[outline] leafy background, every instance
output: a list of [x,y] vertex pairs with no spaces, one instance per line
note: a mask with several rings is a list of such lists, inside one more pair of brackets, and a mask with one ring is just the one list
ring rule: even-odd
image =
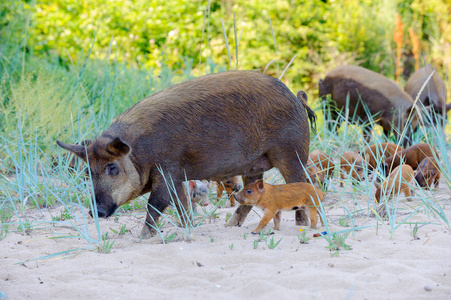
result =
[[[78,141],[91,136],[108,126],[112,118],[144,97],[177,82],[208,73],[229,69],[243,69],[260,70],[275,76],[280,76],[291,60],[295,58],[282,79],[292,91],[306,90],[313,107],[317,99],[317,81],[333,68],[343,64],[358,64],[394,79],[397,65],[403,73],[398,79],[402,86],[414,68],[415,62],[412,41],[408,30],[413,31],[419,40],[420,63],[431,62],[444,78],[451,66],[451,2],[443,0],[393,0],[365,1],[349,0],[333,1],[329,0],[281,1],[240,0],[204,1],[160,0],[37,0],[33,1],[3,0],[0,4],[0,132],[5,139],[15,140],[19,133],[26,138],[34,138],[44,152],[54,148],[55,139]],[[404,25],[401,30],[397,25],[397,15]],[[397,63],[397,49],[402,53]]]
[[[19,42],[28,33],[26,49],[41,57],[57,57],[64,65],[73,62],[94,43],[91,57],[101,59],[108,57],[138,68],[153,68],[158,71],[164,65],[176,71],[190,64],[201,73],[205,72],[206,60],[210,59],[220,65],[228,65],[228,56],[221,23],[222,19],[230,45],[232,68],[236,68],[234,28],[234,16],[239,43],[239,69],[263,69],[271,60],[276,59],[282,69],[294,55],[298,55],[286,76],[294,85],[315,84],[316,78],[335,65],[345,62],[358,64],[393,78],[396,43],[393,38],[396,14],[400,14],[404,27],[403,59],[407,76],[412,68],[412,47],[409,33],[411,27],[420,39],[421,51],[425,53],[427,61],[431,61],[443,73],[450,67],[451,17],[451,2],[442,0],[428,0],[394,1],[390,0],[368,1],[349,0],[333,1],[321,1],[317,0],[295,1],[225,0],[221,1],[143,0],[128,1],[120,0],[63,0],[19,1],[5,0],[2,5],[2,36],[6,31]],[[12,28],[8,28],[12,20],[18,20],[17,15],[22,19]],[[268,73],[277,74],[277,67],[275,63]],[[107,50],[112,43],[114,49],[110,54]]]

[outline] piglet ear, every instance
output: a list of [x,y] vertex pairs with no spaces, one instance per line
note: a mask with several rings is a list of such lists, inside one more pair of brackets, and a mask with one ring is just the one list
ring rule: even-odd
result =
[[121,157],[127,155],[130,151],[130,146],[128,145],[124,142],[118,137],[117,137],[107,145],[106,149],[108,153],[112,155],[117,157]]
[[86,146],[83,142],[83,145],[71,144],[67,144],[57,140],[56,143],[62,148],[71,152],[82,159],[86,161],[86,149],[87,143]]
[[256,181],[257,188],[260,193],[262,193],[264,189],[264,184],[263,180],[260,179]]
[[193,180],[189,180],[189,189],[195,189],[195,182]]

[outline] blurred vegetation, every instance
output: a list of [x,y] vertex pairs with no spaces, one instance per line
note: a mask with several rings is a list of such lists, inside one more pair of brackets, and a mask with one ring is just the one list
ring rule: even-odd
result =
[[201,74],[207,73],[207,58],[220,65],[228,65],[228,57],[221,21],[222,19],[229,42],[233,69],[236,65],[234,19],[239,40],[239,69],[264,69],[267,64],[277,59],[266,72],[275,75],[281,72],[292,58],[297,55],[293,65],[285,76],[286,81],[300,87],[316,84],[317,78],[336,65],[347,63],[356,63],[392,78],[395,74],[396,44],[393,38],[396,21],[396,14],[400,14],[404,27],[403,63],[406,76],[412,71],[412,45],[409,35],[409,27],[419,38],[421,51],[425,53],[426,59],[442,70],[451,67],[449,55],[451,51],[451,2],[444,0],[341,0],[337,1],[303,0],[266,1],[256,0],[188,1],[180,0],[42,0],[30,1],[4,0],[0,6],[0,28],[3,39],[6,33],[21,43],[28,32],[24,47],[36,56],[57,58],[64,65],[77,62],[77,58],[93,44],[91,57],[101,59],[108,57],[135,67],[159,69],[166,66],[175,71],[193,66]]

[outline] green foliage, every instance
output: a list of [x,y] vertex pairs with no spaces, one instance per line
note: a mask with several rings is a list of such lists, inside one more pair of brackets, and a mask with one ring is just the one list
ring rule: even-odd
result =
[[[36,55],[53,59],[67,66],[81,63],[79,53],[88,53],[92,42],[91,57],[97,59],[116,60],[135,67],[160,70],[168,66],[173,70],[197,69],[196,75],[217,71],[217,64],[210,65],[209,60],[223,66],[230,64],[225,40],[229,40],[230,50],[238,46],[240,56],[239,69],[263,69],[274,59],[278,60],[271,65],[267,73],[279,76],[279,66],[286,66],[293,56],[297,56],[293,66],[284,77],[298,87],[316,84],[316,80],[333,66],[346,63],[357,63],[390,77],[394,76],[394,55],[396,46],[393,40],[396,13],[400,14],[404,25],[405,52],[409,57],[412,48],[408,31],[411,26],[420,39],[423,49],[437,65],[443,65],[445,58],[437,55],[446,51],[445,44],[451,42],[451,17],[449,13],[450,4],[444,0],[421,1],[417,0],[377,1],[342,0],[338,1],[304,0],[262,1],[254,0],[220,1],[140,0],[132,1],[110,0],[92,0],[88,2],[75,0],[44,0],[27,3],[21,1],[5,0],[0,7],[0,36],[17,44],[22,43],[24,48]],[[231,64],[235,69],[236,51],[230,51]]]
[[274,237],[273,235],[271,238],[271,239],[265,241],[267,246],[268,246],[269,249],[274,249],[278,246],[282,239],[282,237],[279,241],[275,242]]
[[330,250],[332,256],[338,256],[340,252],[340,250],[344,249],[345,250],[351,250],[352,248],[351,246],[346,244],[345,242],[350,232],[346,232],[348,233],[332,233],[331,237],[323,236],[325,237],[329,244],[326,248]]
[[178,233],[174,232],[170,234],[168,233],[170,232],[166,233],[164,238],[165,242],[170,242],[174,240],[177,236],[177,234]]
[[65,209],[60,211],[60,216],[54,217],[52,217],[52,221],[63,221],[68,220],[73,218],[73,216],[70,211],[67,210],[67,208]]
[[302,230],[302,233],[298,234],[297,236],[301,244],[308,244],[308,242],[310,239],[311,238],[307,236],[307,232],[306,230]]
[[107,254],[110,253],[115,242],[116,241],[114,241],[109,240],[108,232],[103,235],[102,236],[102,241],[98,244],[97,245],[97,250],[98,252]]

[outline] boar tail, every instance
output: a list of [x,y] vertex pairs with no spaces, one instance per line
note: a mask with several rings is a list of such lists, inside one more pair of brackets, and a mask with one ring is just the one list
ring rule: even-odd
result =
[[297,93],[297,97],[298,99],[302,104],[306,110],[307,112],[308,118],[310,122],[310,126],[312,131],[316,134],[316,115],[313,110],[308,107],[307,103],[308,99],[307,95],[304,91],[300,91]]

